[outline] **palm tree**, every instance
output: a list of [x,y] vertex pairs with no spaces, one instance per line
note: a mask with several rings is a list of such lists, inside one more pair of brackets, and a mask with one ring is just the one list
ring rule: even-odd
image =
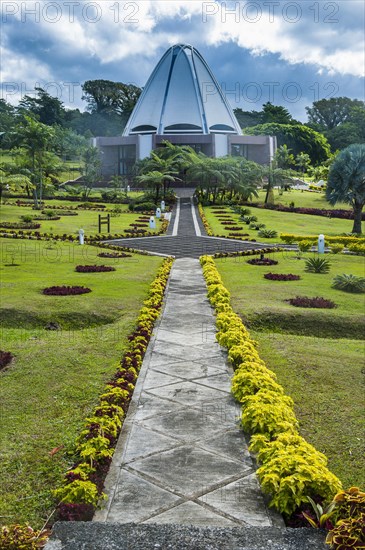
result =
[[[148,175],[154,172],[166,175],[158,184],[158,178],[156,179],[155,194],[155,203],[157,204],[159,200],[161,185],[163,189],[162,195],[165,199],[168,187],[170,183],[176,180],[181,180],[177,177],[179,170],[177,167],[177,161],[175,155],[165,156],[167,157],[161,156],[161,151],[156,152],[152,151],[149,158],[142,160],[137,167],[139,174],[137,180],[142,183],[143,181],[141,178],[142,175]],[[152,185],[152,179],[149,185]]]
[[161,187],[167,183],[165,182],[171,182],[175,180],[175,177],[165,172],[162,172],[155,170],[139,176],[136,178],[140,183],[144,184],[148,187],[151,187],[155,192],[155,204],[157,205],[159,199]]
[[365,144],[353,144],[340,152],[330,167],[326,191],[326,199],[332,206],[339,202],[344,202],[351,205],[353,209],[354,215],[353,233],[361,233],[362,212],[365,202]]

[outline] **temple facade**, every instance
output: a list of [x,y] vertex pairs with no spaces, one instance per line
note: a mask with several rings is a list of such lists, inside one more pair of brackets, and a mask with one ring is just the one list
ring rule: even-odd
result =
[[196,151],[212,157],[220,157],[228,155],[244,157],[260,164],[270,164],[276,150],[276,138],[271,136],[243,136],[238,122],[229,104],[209,67],[199,52],[192,45],[177,44],[168,49],[153,71],[129,119],[122,136],[93,138],[93,145],[102,150],[102,172],[104,177],[115,175],[129,175],[136,160],[145,158],[165,140],[178,145],[189,145]]

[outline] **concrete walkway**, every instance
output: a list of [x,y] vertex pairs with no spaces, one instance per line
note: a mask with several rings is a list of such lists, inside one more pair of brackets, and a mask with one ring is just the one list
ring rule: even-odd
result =
[[238,425],[240,409],[230,394],[231,369],[227,364],[226,355],[215,340],[215,320],[206,296],[206,287],[198,259],[180,259],[175,261],[171,274],[164,311],[144,361],[128,414],[106,483],[106,491],[109,497],[106,507],[95,515],[95,520],[116,523],[166,523],[201,526],[229,526],[246,525],[266,527],[283,524],[281,518],[268,511],[254,473],[255,469],[247,449],[244,436]]

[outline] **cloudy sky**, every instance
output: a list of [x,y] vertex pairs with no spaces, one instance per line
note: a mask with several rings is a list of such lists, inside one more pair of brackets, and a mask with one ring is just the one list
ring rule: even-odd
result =
[[310,106],[315,100],[337,96],[364,99],[365,46],[364,41],[365,3],[361,0],[300,0],[294,1],[262,0],[233,2],[184,0],[141,0],[125,1],[53,0],[33,1],[1,0],[1,79],[2,97],[14,104],[39,85],[62,100],[67,107],[85,109],[86,104],[81,99],[81,83],[91,79],[106,79],[144,86],[154,67],[167,48],[176,43],[188,43],[196,47],[209,64],[233,108],[240,107],[246,110],[260,110],[265,101],[285,106],[295,118],[306,122],[305,106]]

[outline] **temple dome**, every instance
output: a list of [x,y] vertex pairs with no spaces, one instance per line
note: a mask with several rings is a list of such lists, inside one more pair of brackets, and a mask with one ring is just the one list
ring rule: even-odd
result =
[[139,134],[227,134],[242,135],[241,130],[237,120],[220,87],[207,64],[199,52],[192,45],[177,44],[168,49],[159,62],[152,73],[126,125],[123,136]]

